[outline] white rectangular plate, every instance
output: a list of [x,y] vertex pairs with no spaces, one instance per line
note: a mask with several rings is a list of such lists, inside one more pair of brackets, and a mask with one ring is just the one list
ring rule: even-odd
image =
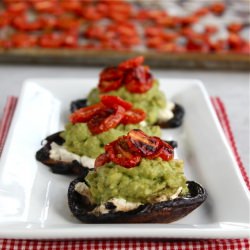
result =
[[47,136],[62,129],[67,120],[70,102],[76,99],[85,97],[91,89],[96,86],[97,79],[30,79],[25,82],[23,88],[15,115],[1,160],[0,171],[0,237],[23,238],[37,239],[82,238],[134,237],[159,238],[241,238],[249,236],[249,193],[245,186],[239,169],[211,105],[209,98],[202,84],[196,80],[160,79],[161,87],[168,98],[183,105],[186,111],[185,121],[182,127],[177,129],[163,130],[163,138],[168,139],[174,139],[178,141],[177,157],[185,161],[185,172],[188,179],[201,183],[207,190],[209,196],[205,203],[186,217],[176,222],[169,224],[120,224],[116,225],[112,224],[104,225],[83,224],[73,217],[69,210],[67,203],[67,189],[70,182],[74,177],[52,174],[49,168],[35,160],[35,153],[41,146],[41,140]]

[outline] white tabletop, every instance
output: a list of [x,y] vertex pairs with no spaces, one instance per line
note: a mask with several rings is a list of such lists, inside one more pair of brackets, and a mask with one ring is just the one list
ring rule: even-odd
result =
[[[183,70],[153,70],[155,77],[172,78],[191,78],[200,79],[205,85],[209,94],[212,96],[219,96],[223,101],[227,110],[240,155],[249,175],[250,172],[249,163],[249,89],[250,78],[248,73],[244,72],[233,72],[227,71],[223,72],[219,71],[205,71]],[[0,65],[0,116],[1,116],[6,99],[8,95],[14,95],[18,96],[20,92],[22,82],[28,78],[55,77],[66,78],[81,78],[97,76],[100,71],[100,68],[86,68],[78,66],[67,67],[65,66],[43,66],[21,65]]]

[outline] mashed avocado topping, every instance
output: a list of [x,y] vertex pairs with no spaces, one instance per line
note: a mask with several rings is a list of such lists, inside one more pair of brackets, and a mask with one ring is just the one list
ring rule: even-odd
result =
[[[159,82],[155,81],[152,88],[148,91],[144,93],[140,94],[137,94],[129,92],[124,86],[115,91],[111,91],[105,94],[118,96],[125,100],[130,102],[133,103],[134,108],[139,108],[147,112],[147,120],[146,120],[149,124],[153,124],[157,121],[158,115],[158,113],[160,109],[164,109],[166,106],[166,101],[164,93],[159,90]],[[98,88],[94,88],[90,93],[88,97],[88,104],[91,105],[99,102],[100,100],[99,96],[100,92]]]
[[133,124],[125,125],[120,125],[115,128],[109,130],[109,131],[95,135],[90,132],[86,123],[78,123],[74,124],[68,123],[65,128],[65,131],[61,133],[61,137],[65,140],[64,147],[69,151],[78,155],[83,156],[87,156],[91,158],[95,158],[104,152],[104,145],[105,145],[115,140],[120,136],[127,134],[131,130],[135,128],[139,128],[140,129],[149,135],[160,136],[161,132],[160,127],[156,126],[142,126],[138,124],[132,125]]
[[113,198],[121,198],[130,202],[151,203],[157,200],[157,198],[164,196],[168,199],[177,192],[177,190],[182,186],[181,196],[188,193],[188,189],[186,185],[186,179],[183,172],[183,161],[177,160],[165,161],[159,158],[152,160],[144,158],[137,167],[131,168],[126,168],[110,163],[98,168],[94,171],[89,172],[86,178],[87,183],[92,198],[97,205],[104,203]]

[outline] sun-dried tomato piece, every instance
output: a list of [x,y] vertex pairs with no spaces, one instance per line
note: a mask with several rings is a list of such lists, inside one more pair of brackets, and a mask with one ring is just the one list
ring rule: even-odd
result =
[[92,25],[88,27],[87,28],[84,34],[84,35],[86,38],[97,39],[103,39],[101,38],[105,37],[105,29],[101,26],[96,25]]
[[10,18],[8,12],[1,12],[0,15],[0,28],[7,26],[10,22]]
[[69,12],[73,12],[77,14],[78,13],[82,10],[82,6],[80,1],[76,0],[72,1],[66,0],[68,1],[61,1],[60,4],[61,8],[65,11]]
[[120,39],[121,44],[126,48],[130,48],[141,43],[141,42],[140,38],[136,35],[135,35],[131,37],[129,36],[121,36]]
[[169,161],[173,159],[174,157],[174,150],[171,145],[170,145],[167,143],[163,141],[162,142],[163,144],[161,150],[159,150],[159,154],[157,155],[155,155],[155,157],[159,157],[163,159],[165,161]]
[[96,158],[95,163],[95,168],[101,167],[101,166],[105,165],[105,164],[110,162],[111,161],[107,153],[104,153],[100,155]]
[[48,1],[50,0],[44,0],[42,1],[37,1],[33,2],[33,6],[35,10],[39,13],[47,13],[55,15],[59,15],[63,14],[63,11],[61,7],[56,0]]
[[38,39],[37,38],[35,35],[31,35],[23,33],[16,33],[11,36],[10,41],[13,47],[20,48],[28,48],[36,46],[37,44]]
[[44,34],[40,37],[39,44],[41,47],[46,48],[60,48],[62,46],[63,42],[63,37],[61,35],[54,33],[50,33],[48,34]]
[[209,45],[210,51],[215,52],[220,52],[218,53],[225,52],[227,47],[227,43],[226,40],[221,39],[219,40],[218,40],[214,42],[210,42]]
[[49,16],[45,14],[46,15],[39,15],[38,17],[39,21],[40,19],[41,25],[43,28],[43,29],[47,30],[45,29],[51,30],[55,28],[57,24],[58,21],[56,17],[54,16]]
[[124,83],[127,90],[132,93],[144,93],[151,89],[153,85],[153,77],[148,68],[149,67],[141,66],[137,66],[137,67],[129,69],[126,73],[124,77],[123,82]]
[[139,19],[144,18],[142,19],[149,20],[150,20],[156,23],[157,24],[162,24],[162,20],[163,20],[168,17],[168,16],[165,10],[160,10],[152,9],[148,9],[150,10],[141,11],[141,13],[139,13]]
[[180,35],[174,32],[166,32],[168,33],[164,33],[163,37],[166,42],[172,42],[176,40]]
[[151,26],[147,27],[146,27],[144,31],[145,36],[148,37],[157,37],[161,36],[160,37],[164,36],[164,32],[165,34],[163,27]]
[[106,1],[106,3],[108,7],[108,17],[113,20],[118,22],[120,21],[129,20],[132,15],[132,8],[131,4],[121,1]]
[[114,39],[116,38],[112,39],[110,38],[107,39],[103,38],[101,42],[101,49],[108,50],[113,50],[120,51],[124,49],[124,48],[121,43],[120,39]]
[[57,20],[56,27],[57,29],[66,30],[78,30],[81,24],[81,23],[80,19],[71,17],[65,17],[63,16]]
[[146,116],[146,114],[143,110],[139,109],[133,109],[126,111],[126,112],[121,122],[121,123],[125,125],[128,124],[137,124],[142,121],[145,120]]
[[211,5],[210,6],[210,10],[213,14],[218,15],[222,15],[224,13],[225,9],[226,8],[225,3],[220,2],[220,3],[218,2],[216,3],[215,3]]
[[137,36],[137,31],[134,24],[127,22],[122,22],[124,23],[119,23],[116,28],[118,33],[119,33],[120,36],[126,36],[132,38],[133,36]]
[[241,53],[250,55],[250,42],[248,41],[244,41],[241,49],[240,52]]
[[143,157],[149,159],[154,159],[159,157],[166,161],[173,159],[174,155],[174,149],[167,143],[161,140],[159,137],[149,136],[142,131],[138,129],[134,129],[129,132],[128,135],[119,137],[118,139],[106,145],[105,146],[105,153],[99,156],[96,161],[96,167],[101,166],[110,161],[114,163],[127,168],[131,168],[137,166],[140,162]]
[[173,53],[177,53],[186,52],[186,48],[183,46],[177,44],[173,42],[168,42],[170,43],[167,43],[163,45],[159,48],[158,47],[158,51]]
[[218,31],[218,27],[214,25],[206,25],[204,31],[204,33],[210,35],[216,33]]
[[165,43],[164,38],[161,36],[154,36],[156,37],[151,37],[146,40],[146,44],[148,48],[157,49],[161,48]]
[[151,158],[158,153],[162,146],[162,141],[160,138],[146,135],[144,132],[138,129],[132,129],[128,134],[129,139],[134,146],[135,147],[140,151],[141,156],[146,157],[151,157]]
[[88,127],[92,134],[98,134],[107,131],[112,128],[114,128],[118,125],[124,116],[125,112],[125,110],[123,107],[119,106],[117,106],[116,109],[112,108],[105,107],[98,111],[87,123]]
[[70,48],[77,48],[78,46],[78,34],[75,32],[65,32],[61,34],[62,36],[62,41],[63,39],[62,45],[63,47]]
[[111,161],[119,165],[127,168],[131,168],[137,166],[141,159],[141,156],[133,154],[130,150],[132,150],[131,149],[128,143],[128,138],[125,136],[124,136],[106,145],[105,146],[105,150],[109,157]]
[[235,23],[230,23],[227,27],[228,31],[233,33],[237,33],[241,31],[243,27],[244,26],[240,23],[233,22]]
[[202,7],[200,8],[193,13],[193,15],[197,16],[198,17],[202,17],[208,14],[209,12],[209,8],[207,7]]
[[230,33],[227,40],[229,47],[234,50],[240,50],[242,45],[244,44],[242,43],[244,43],[242,38],[236,33]]
[[18,15],[22,14],[27,11],[28,7],[29,7],[28,3],[27,3],[24,1],[20,2],[14,2],[8,5],[7,8],[7,12],[11,15],[16,14],[14,15]]
[[189,39],[190,38],[196,37],[197,35],[197,34],[192,28],[188,27],[185,27],[180,30],[180,34]]
[[94,6],[88,6],[86,7],[82,10],[82,14],[84,18],[90,21],[97,21],[101,19],[102,17],[101,12],[100,14]]
[[5,39],[7,40],[3,39],[0,39],[0,48],[2,48],[7,49],[12,47],[13,45],[11,41],[9,40],[11,39]]
[[77,123],[86,122],[90,120],[97,112],[98,111],[105,107],[104,106],[102,103],[98,103],[96,104],[82,108],[77,110],[72,114],[71,114],[69,119],[73,124]]
[[109,12],[109,9],[107,4],[104,3],[106,2],[99,2],[98,4],[97,2],[95,6],[98,13],[99,13],[104,17],[108,16]]
[[196,35],[198,36],[193,36],[193,37],[188,39],[186,46],[187,51],[194,52],[208,52],[209,50],[209,41],[206,35],[202,36]]
[[137,67],[143,64],[144,60],[144,57],[143,56],[140,56],[133,58],[125,61],[119,64],[118,67],[120,69],[125,70]]
[[121,85],[124,72],[118,68],[114,67],[109,67],[105,69],[100,73],[100,78],[99,82],[98,87],[101,93],[103,93],[118,89]]
[[36,31],[42,28],[42,23],[40,19],[38,19],[34,21],[30,22],[27,20],[27,16],[25,16],[21,15],[14,18],[12,22],[13,27],[21,31]]
[[102,95],[100,98],[102,103],[106,106],[109,107],[115,108],[117,106],[121,106],[126,110],[130,110],[132,107],[132,103],[128,102],[124,100],[118,96],[114,96]]
[[198,21],[198,17],[194,15],[192,16],[187,16],[180,18],[179,17],[179,21],[181,25],[187,27],[185,26],[189,26],[192,25]]

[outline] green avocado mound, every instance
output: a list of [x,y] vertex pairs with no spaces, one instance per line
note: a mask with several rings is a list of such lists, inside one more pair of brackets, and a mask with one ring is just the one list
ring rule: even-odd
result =
[[69,151],[78,155],[83,156],[87,156],[91,158],[97,158],[100,154],[104,153],[104,145],[105,145],[115,140],[120,136],[126,135],[130,130],[137,128],[143,130],[147,134],[152,136],[156,136],[161,137],[161,131],[159,126],[154,126],[148,127],[150,126],[143,127],[138,124],[132,125],[120,125],[115,128],[103,133],[95,135],[92,135],[88,128],[86,123],[80,123],[74,124],[68,123],[65,128],[65,131],[59,135],[65,140],[64,147]]
[[87,183],[89,187],[91,195],[96,204],[100,205],[113,198],[122,198],[131,202],[138,202],[143,204],[147,203],[151,203],[155,201],[157,197],[161,197],[163,196],[169,198],[176,193],[179,187],[183,187],[180,196],[182,196],[188,193],[188,189],[186,185],[186,179],[183,172],[183,161],[179,160],[164,161],[160,158],[153,159],[155,160],[143,159],[142,160],[139,165],[133,168],[128,168],[122,167],[113,163],[109,163],[96,169],[96,171],[89,172],[86,178]]
[[[158,81],[155,81],[152,88],[148,91],[145,93],[140,94],[130,93],[124,86],[115,91],[111,91],[105,94],[118,96],[129,102],[133,103],[134,108],[139,108],[143,110],[147,113],[147,117],[146,121],[150,124],[154,124],[157,120],[159,111],[160,109],[164,109],[166,106],[166,100],[165,96],[163,92],[159,90],[159,85]],[[91,105],[99,102],[100,101],[99,97],[100,93],[98,88],[95,88],[89,93],[88,98],[88,105]]]

